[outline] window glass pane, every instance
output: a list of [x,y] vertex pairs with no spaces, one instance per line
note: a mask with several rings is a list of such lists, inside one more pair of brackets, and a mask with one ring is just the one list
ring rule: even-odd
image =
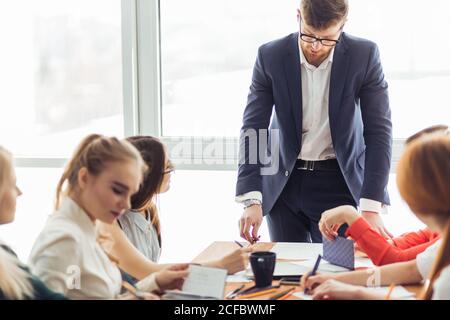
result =
[[[296,8],[300,4],[298,0],[273,1],[269,0],[218,0],[214,1],[204,0],[189,1],[167,0],[161,2],[163,134],[167,136],[238,136],[251,78],[251,74],[258,47],[264,43],[297,31]],[[450,41],[447,34],[450,29],[450,21],[447,16],[450,9],[450,2],[446,0],[431,0],[426,2],[426,15],[423,0],[350,0],[350,13],[345,29],[348,33],[375,41],[379,45],[384,70],[389,84],[395,138],[404,138],[428,125],[450,121],[450,112],[445,93],[450,84]]]
[[23,262],[27,261],[30,252],[36,238],[43,228],[49,215],[53,212],[56,188],[58,182],[63,170],[60,168],[16,168],[17,185],[21,190],[23,194],[17,199],[17,205],[15,219],[12,223],[4,225],[0,225],[0,240],[5,242],[13,248]]
[[0,85],[2,89],[0,104],[0,129],[1,143],[9,148],[17,157],[67,157],[81,138],[89,133],[95,132],[113,135],[123,135],[121,35],[121,0],[44,0],[38,1],[26,0],[24,1],[0,1],[0,37],[3,43],[2,58],[0,62]]

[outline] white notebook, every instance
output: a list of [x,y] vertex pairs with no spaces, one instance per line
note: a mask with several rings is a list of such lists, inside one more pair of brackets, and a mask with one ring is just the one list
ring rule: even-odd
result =
[[166,293],[163,297],[164,299],[177,300],[192,300],[215,299],[224,299],[225,285],[227,274],[227,270],[223,269],[206,267],[191,265],[189,268],[189,274],[184,283],[181,291],[175,290],[166,291]]

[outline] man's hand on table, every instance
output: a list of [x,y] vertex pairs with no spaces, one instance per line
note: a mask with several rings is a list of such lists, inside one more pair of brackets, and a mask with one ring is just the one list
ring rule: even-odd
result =
[[261,205],[253,205],[245,209],[239,221],[240,236],[245,239],[252,244],[253,244],[259,239],[258,235],[258,231],[262,223],[263,218],[262,207]]

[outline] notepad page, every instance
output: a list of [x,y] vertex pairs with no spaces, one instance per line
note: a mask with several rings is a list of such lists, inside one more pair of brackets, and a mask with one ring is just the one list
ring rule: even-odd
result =
[[[391,295],[391,299],[411,299],[415,297],[414,293],[410,292],[403,287],[401,286],[396,286],[392,292]],[[373,291],[372,292],[380,295],[380,298],[386,296],[389,290],[389,287],[372,287],[370,288],[366,288],[371,291]],[[302,292],[297,292],[293,294],[295,296],[303,300],[312,300],[312,295],[305,294],[302,290]]]
[[181,291],[188,293],[206,297],[213,297],[219,299],[223,299],[224,295],[225,286],[225,282],[227,275],[227,270],[223,269],[213,268],[191,265],[189,268],[189,274],[184,283]]
[[323,248],[322,243],[303,243],[281,242],[277,242],[274,246],[270,251],[276,253],[276,258],[278,259],[295,260],[299,260],[316,259],[319,254],[322,254]]

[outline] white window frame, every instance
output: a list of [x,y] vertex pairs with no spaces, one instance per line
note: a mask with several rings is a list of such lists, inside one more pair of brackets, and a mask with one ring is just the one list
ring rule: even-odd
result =
[[[151,135],[161,137],[162,132],[161,69],[160,0],[122,0],[121,4],[122,56],[124,132],[125,136],[138,135]],[[168,148],[170,154],[175,146],[179,147],[181,143],[189,144],[184,147],[192,151],[182,157],[171,157],[179,170],[203,170],[220,171],[225,170],[236,171],[238,162],[238,152],[239,142],[237,137],[203,137],[199,139],[187,138],[190,142],[184,142],[187,137],[162,137]],[[17,167],[53,168],[63,167],[68,159],[62,158],[19,157],[14,160]],[[232,152],[225,152],[222,160],[204,154],[204,149],[210,139],[216,139],[223,142],[225,150],[232,150]],[[391,165],[391,173],[395,173],[396,165],[402,152],[405,139],[394,139],[393,144],[393,153]]]

